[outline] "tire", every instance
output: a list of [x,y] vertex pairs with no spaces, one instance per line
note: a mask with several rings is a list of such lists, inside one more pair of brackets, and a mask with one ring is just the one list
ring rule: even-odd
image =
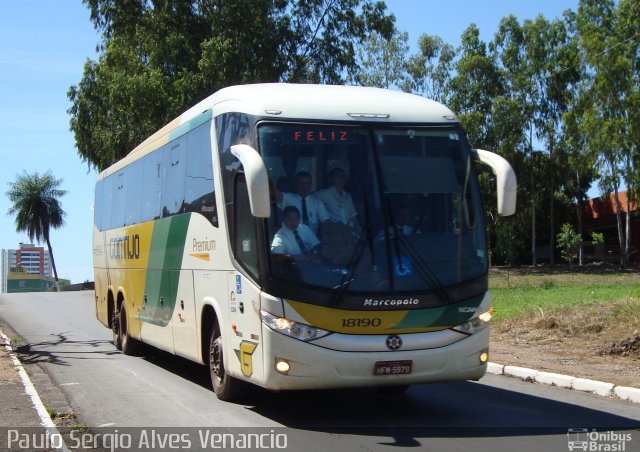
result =
[[[128,355],[135,355],[139,349],[139,342],[135,339],[129,336],[127,318],[124,299],[120,306],[120,310],[116,312],[114,326],[114,335],[117,335],[117,338],[114,338],[114,343],[118,349],[122,351],[123,354]],[[117,327],[117,333],[116,330],[116,325]]]
[[218,399],[225,401],[231,401],[235,400],[240,396],[241,390],[240,386],[241,382],[235,378],[227,374],[224,366],[223,343],[219,325],[216,318],[211,332],[208,349],[208,364],[213,390]]
[[122,342],[121,340],[120,329],[119,312],[114,310],[112,314],[112,326],[113,342],[116,349],[120,351],[122,350]]

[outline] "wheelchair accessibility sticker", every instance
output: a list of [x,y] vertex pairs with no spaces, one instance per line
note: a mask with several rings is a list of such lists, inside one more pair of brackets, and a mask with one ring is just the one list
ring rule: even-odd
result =
[[393,259],[394,272],[396,276],[401,277],[409,277],[413,276],[413,266],[411,260],[405,256],[401,256],[399,260],[396,256]]

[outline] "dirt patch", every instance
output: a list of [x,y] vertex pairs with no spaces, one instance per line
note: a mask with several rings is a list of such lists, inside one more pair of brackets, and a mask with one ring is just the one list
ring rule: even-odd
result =
[[601,305],[588,305],[576,312],[566,312],[547,314],[541,312],[532,316],[498,322],[493,325],[491,351],[491,361],[506,365],[513,365],[608,382],[623,386],[640,387],[640,319],[634,315],[626,317],[611,317],[611,311],[619,307],[621,302],[610,305],[604,313]]
[[634,356],[640,355],[640,334],[631,339],[626,339],[618,343],[614,343],[610,346],[600,351],[599,355],[605,355]]
[[4,344],[4,340],[0,337],[0,385],[8,383],[14,383],[19,381],[19,375],[16,369],[13,365],[8,353],[5,348]]

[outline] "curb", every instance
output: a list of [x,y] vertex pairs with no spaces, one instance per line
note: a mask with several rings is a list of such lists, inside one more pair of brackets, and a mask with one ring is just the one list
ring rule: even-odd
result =
[[487,364],[487,373],[507,376],[520,379],[524,381],[543,384],[592,393],[598,395],[606,397],[615,397],[619,399],[636,403],[640,403],[640,389],[631,387],[619,386],[610,383],[554,373],[540,371],[523,367],[503,365],[491,362]]
[[[25,392],[30,398],[37,415],[40,421],[41,426],[47,429],[48,433],[54,434],[61,437],[56,425],[52,420],[43,403],[35,387],[14,351],[9,338],[1,329],[0,336],[4,341],[4,347],[11,360],[14,367],[18,373]],[[53,447],[64,452],[70,452],[63,440],[61,447]]]

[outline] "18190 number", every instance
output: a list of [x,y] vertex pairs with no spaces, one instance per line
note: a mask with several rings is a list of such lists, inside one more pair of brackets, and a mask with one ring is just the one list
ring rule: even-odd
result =
[[367,327],[377,327],[381,326],[382,320],[379,318],[343,318],[342,321],[342,327],[346,328]]

